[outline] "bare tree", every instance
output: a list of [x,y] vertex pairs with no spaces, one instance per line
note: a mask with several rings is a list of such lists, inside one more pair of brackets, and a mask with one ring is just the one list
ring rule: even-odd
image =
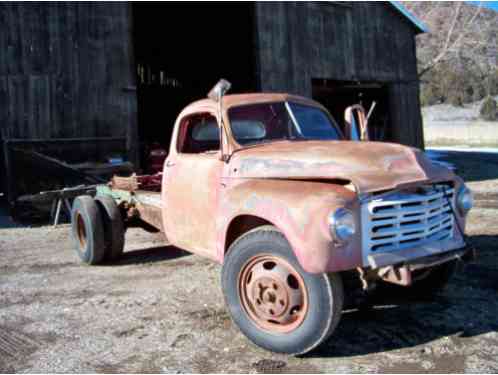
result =
[[[421,77],[442,62],[452,62],[457,63],[462,55],[467,55],[477,53],[487,41],[483,41],[475,35],[484,35],[483,30],[476,30],[476,28],[482,28],[482,22],[477,22],[481,13],[482,7],[480,2],[472,13],[466,12],[462,12],[464,6],[469,6],[463,2],[437,3],[430,8],[420,2],[404,2],[405,7],[433,29],[432,33],[438,33],[438,35],[428,35],[433,38],[433,43],[428,43],[425,51],[419,51],[419,76]],[[496,28],[498,23],[496,17],[486,22],[486,27],[492,28]],[[451,22],[441,22],[441,16],[451,20]]]

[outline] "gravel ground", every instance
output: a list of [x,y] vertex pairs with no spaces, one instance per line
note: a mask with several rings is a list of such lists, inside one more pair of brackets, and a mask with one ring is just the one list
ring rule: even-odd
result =
[[69,235],[69,226],[29,228],[0,228],[0,372],[254,372],[392,372],[401,373],[424,372],[498,372],[498,218],[496,209],[498,180],[487,168],[498,170],[498,161],[488,160],[484,167],[486,180],[480,181],[471,161],[466,157],[455,162],[464,172],[467,167],[473,188],[478,189],[478,207],[471,213],[468,232],[480,251],[478,261],[468,265],[455,277],[446,290],[432,299],[412,300],[396,298],[378,304],[369,312],[346,311],[335,334],[323,348],[303,357],[292,357],[272,354],[250,344],[232,323],[224,306],[220,285],[220,267],[200,257],[191,255],[163,244],[160,237],[137,230],[128,231],[125,257],[118,264],[94,267],[82,266],[73,252]]

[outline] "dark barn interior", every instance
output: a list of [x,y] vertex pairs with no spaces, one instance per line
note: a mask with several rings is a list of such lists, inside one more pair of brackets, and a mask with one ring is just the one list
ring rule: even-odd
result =
[[388,88],[386,84],[372,82],[334,81],[323,79],[312,79],[312,95],[313,99],[319,102],[327,108],[334,118],[344,130],[344,113],[346,108],[351,105],[357,103],[362,105],[367,113],[370,114],[369,121],[369,139],[375,141],[388,141],[392,139],[391,128]]
[[[134,3],[133,10],[134,49],[138,76],[137,81],[138,123],[142,161],[152,143],[158,143],[161,147],[168,149],[174,122],[180,111],[191,102],[204,97],[217,80],[223,77],[232,83],[232,93],[256,91],[254,36],[254,6],[250,3],[236,4],[198,3],[186,5],[181,3],[156,4],[148,3]],[[177,20],[170,23],[164,20]]]
[[415,36],[424,29],[394,2],[278,3],[274,2],[218,3],[84,3],[7,3],[0,4],[0,50],[6,52],[0,54],[0,185],[12,204],[19,196],[76,184],[79,176],[87,183],[89,173],[104,179],[111,174],[147,170],[147,155],[152,147],[168,148],[174,122],[180,110],[193,101],[204,97],[218,79],[225,78],[232,83],[232,93],[263,91],[287,92],[313,98],[326,106],[342,126],[344,108],[361,102],[367,110],[376,103],[370,119],[372,139],[423,147],[423,139],[415,49]]

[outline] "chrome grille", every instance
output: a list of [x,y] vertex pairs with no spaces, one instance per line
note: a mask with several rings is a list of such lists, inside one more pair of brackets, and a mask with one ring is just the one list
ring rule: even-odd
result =
[[365,259],[370,254],[394,251],[419,246],[432,241],[437,241],[449,238],[453,235],[454,220],[449,201],[454,206],[454,189],[450,186],[440,184],[435,186],[430,185],[421,187],[413,191],[403,191],[384,194],[377,198],[372,199],[362,205],[363,254]]

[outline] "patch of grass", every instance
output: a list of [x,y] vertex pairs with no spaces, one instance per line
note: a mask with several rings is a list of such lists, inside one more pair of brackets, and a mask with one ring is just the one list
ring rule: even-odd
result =
[[480,114],[481,118],[487,121],[497,121],[498,119],[498,108],[496,100],[490,96],[486,97],[486,98],[481,106],[480,110]]

